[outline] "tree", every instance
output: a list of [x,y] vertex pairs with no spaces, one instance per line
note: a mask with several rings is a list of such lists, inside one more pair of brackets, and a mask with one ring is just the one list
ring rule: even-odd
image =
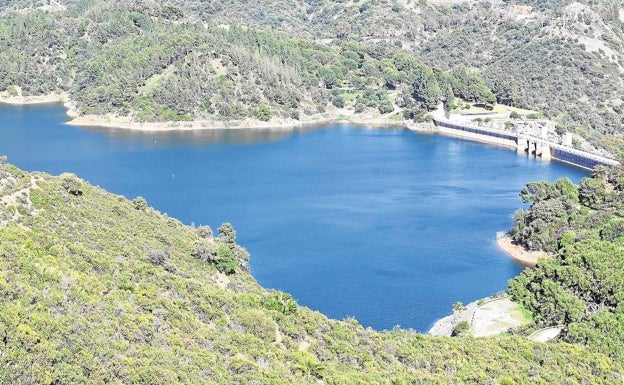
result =
[[218,231],[221,241],[227,244],[235,244],[236,238],[236,232],[231,223],[227,222],[221,225],[218,229]]
[[148,204],[144,197],[138,196],[132,202],[134,206],[135,209],[138,210],[144,211],[146,208],[147,210]]
[[470,326],[469,322],[464,320],[465,321],[460,321],[453,329],[451,333],[452,338],[453,337],[459,337],[464,336],[469,334],[470,330]]
[[579,199],[582,204],[588,207],[595,209],[599,209],[605,201],[607,196],[607,192],[603,181],[591,178],[586,178],[581,181],[579,188]]
[[230,247],[226,244],[221,244],[217,249],[217,253],[215,267],[221,272],[227,274],[231,274],[235,272],[238,265],[235,257]]
[[75,175],[71,174],[63,174],[62,179],[62,187],[70,194],[76,196],[80,196],[83,194],[83,190],[82,183]]
[[147,260],[149,263],[160,266],[164,266],[166,262],[167,258],[167,256],[165,252],[161,250],[150,250],[148,253]]
[[267,104],[263,103],[258,107],[256,114],[256,117],[262,121],[268,121],[272,118],[272,113],[270,108]]
[[430,110],[435,108],[442,96],[442,93],[432,69],[423,65],[417,70],[412,79],[412,95],[414,99],[422,103],[422,106]]

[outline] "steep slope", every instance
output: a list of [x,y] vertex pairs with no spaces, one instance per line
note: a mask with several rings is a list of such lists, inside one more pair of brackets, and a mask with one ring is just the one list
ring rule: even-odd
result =
[[0,166],[0,189],[2,193],[0,240],[0,382],[16,384],[84,384],[259,383],[314,383],[321,384],[389,383],[436,384],[560,383],[564,378],[571,383],[611,383],[624,375],[623,366],[598,352],[575,345],[534,343],[512,336],[489,339],[426,337],[404,329],[381,333],[363,327],[354,320],[336,321],[297,305],[287,294],[261,289],[245,270],[246,252],[235,243],[235,232],[228,224],[221,227],[217,238],[206,228],[191,228],[148,207],[142,197],[131,201],[96,188],[68,173],[55,177],[39,173],[29,174],[3,162]]

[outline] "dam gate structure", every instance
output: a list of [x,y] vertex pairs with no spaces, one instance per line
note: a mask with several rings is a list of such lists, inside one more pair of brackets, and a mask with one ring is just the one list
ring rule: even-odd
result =
[[591,170],[597,165],[614,166],[620,163],[615,160],[573,148],[573,147],[550,142],[547,137],[548,131],[546,127],[542,127],[539,137],[500,130],[475,126],[464,123],[453,122],[443,117],[443,109],[441,113],[437,113],[433,121],[441,134],[500,146],[515,150],[519,154],[524,154],[531,157],[539,158],[544,161],[555,159],[583,168]]
[[551,148],[547,138],[548,131],[546,127],[542,127],[540,138],[537,138],[529,136],[516,135],[517,153],[521,154],[525,154],[528,156],[539,157],[545,161],[549,161],[552,159]]

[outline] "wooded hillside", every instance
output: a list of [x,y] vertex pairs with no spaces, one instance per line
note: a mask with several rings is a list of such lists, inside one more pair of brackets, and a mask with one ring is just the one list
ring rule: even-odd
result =
[[611,169],[599,167],[594,170],[592,177],[583,179],[578,187],[566,180],[560,180],[553,184],[542,182],[528,184],[521,194],[522,199],[531,204],[531,208],[516,212],[512,235],[515,241],[530,249],[550,251],[554,256],[540,261],[535,269],[527,269],[519,276],[510,282],[510,293],[534,313],[536,323],[540,326],[564,326],[560,340],[585,344],[599,348],[621,361],[624,357],[624,323],[622,301],[624,297],[624,277],[621,272],[624,265],[624,168],[620,166]]
[[[332,105],[360,112],[369,107],[384,113],[398,113],[397,118],[418,119],[440,98],[465,97],[490,105],[493,101],[540,111],[558,122],[560,132],[569,131],[584,135],[595,145],[620,153],[622,146],[622,115],[624,87],[623,6],[614,0],[586,1],[501,1],[481,2],[372,0],[355,2],[324,1],[252,3],[188,0],[172,2],[142,1],[114,1],[7,2],[0,7],[0,91],[16,92],[11,86],[20,86],[28,94],[41,94],[61,90],[67,90],[81,113],[132,115],[137,120],[186,120],[202,118],[233,120],[249,117],[267,120],[272,117],[295,118],[324,111]],[[463,85],[464,93],[453,86],[453,71],[467,71],[475,82]]]

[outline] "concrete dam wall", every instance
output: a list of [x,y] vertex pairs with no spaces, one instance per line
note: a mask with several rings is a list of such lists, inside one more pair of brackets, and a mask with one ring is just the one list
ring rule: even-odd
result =
[[540,138],[498,130],[479,127],[463,124],[459,124],[436,116],[433,121],[441,134],[501,146],[515,150],[520,154],[538,157],[545,161],[549,161],[555,159],[572,164],[576,166],[588,169],[592,169],[597,165],[613,166],[620,163],[615,160],[611,159],[555,143],[548,142],[545,138]]

